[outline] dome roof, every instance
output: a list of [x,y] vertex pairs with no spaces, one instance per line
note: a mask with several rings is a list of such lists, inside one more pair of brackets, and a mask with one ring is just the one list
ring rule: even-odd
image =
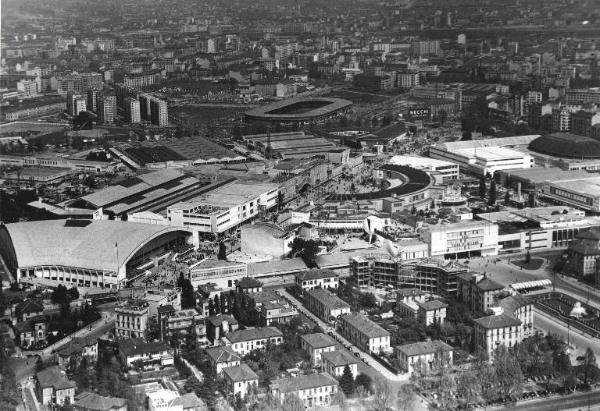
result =
[[600,158],[600,141],[590,138],[569,133],[555,133],[540,137],[532,141],[529,145],[529,149],[538,153],[550,155],[558,157],[585,159],[593,159]]

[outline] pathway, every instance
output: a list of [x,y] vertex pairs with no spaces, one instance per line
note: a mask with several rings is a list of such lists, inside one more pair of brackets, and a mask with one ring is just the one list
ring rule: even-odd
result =
[[397,382],[401,381],[406,383],[408,380],[408,374],[402,375],[397,375],[391,372],[372,357],[357,348],[340,334],[330,325],[326,323],[308,310],[293,296],[283,289],[279,289],[278,291],[280,295],[286,299],[301,312],[319,325],[324,331],[332,333],[338,337],[338,341],[341,341],[344,346],[352,346],[351,352],[359,354],[361,359],[367,364],[376,370],[388,380]]

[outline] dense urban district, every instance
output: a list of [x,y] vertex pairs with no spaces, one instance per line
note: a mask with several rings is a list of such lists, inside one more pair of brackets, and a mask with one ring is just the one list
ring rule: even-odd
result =
[[600,6],[596,0],[326,0],[99,0],[6,0],[2,2],[0,69],[0,410],[28,411],[199,411],[502,410],[600,410],[600,60]]

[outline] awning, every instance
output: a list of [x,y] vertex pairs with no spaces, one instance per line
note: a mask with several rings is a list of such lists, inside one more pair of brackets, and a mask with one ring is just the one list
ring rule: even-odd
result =
[[511,284],[510,287],[515,290],[520,290],[532,288],[542,287],[551,285],[553,283],[548,279],[544,279],[542,280],[530,281]]

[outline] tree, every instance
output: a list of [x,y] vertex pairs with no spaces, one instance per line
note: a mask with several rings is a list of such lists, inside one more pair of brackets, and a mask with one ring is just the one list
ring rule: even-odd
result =
[[294,394],[287,394],[284,399],[282,405],[283,409],[287,411],[304,411],[305,409],[303,401],[300,398],[297,394],[293,393]]
[[227,256],[227,250],[226,246],[224,242],[220,242],[219,244],[218,257],[219,260],[226,260]]
[[74,286],[68,290],[68,294],[71,300],[76,300],[78,299],[80,295],[78,291],[77,287]]
[[485,198],[485,196],[487,189],[484,177],[480,177],[479,186],[479,196],[483,201]]
[[496,201],[497,192],[496,191],[496,184],[495,180],[492,180],[490,186],[488,201],[488,204],[492,206],[493,205],[495,205]]
[[475,372],[470,370],[466,370],[459,374],[457,384],[458,392],[464,399],[468,409],[469,404],[475,399],[477,398],[481,391],[480,382]]
[[219,296],[217,293],[214,297],[214,305],[215,313],[217,314],[221,313],[220,308],[221,310],[221,306]]
[[398,390],[397,399],[397,405],[398,409],[402,411],[406,411],[411,410],[415,397],[414,386],[411,384],[402,384]]
[[360,293],[359,304],[362,307],[368,308],[372,308],[376,307],[377,303],[377,302],[376,298],[374,294],[369,292]]
[[305,242],[304,248],[302,252],[302,257],[311,268],[315,265],[315,260],[317,255],[320,250],[319,244],[314,240],[309,240]]
[[564,376],[568,375],[572,369],[571,361],[569,356],[565,350],[561,350],[554,353],[553,358],[553,367],[556,372]]
[[3,291],[3,290],[0,286],[0,316],[2,316],[4,315],[4,311],[8,308],[9,303],[7,298]]
[[341,377],[339,382],[341,390],[342,390],[345,395],[349,395],[353,393],[354,389],[354,379],[352,373],[349,366],[347,364],[344,368],[343,373]]
[[506,205],[508,205],[510,203],[511,197],[510,192],[507,190],[505,194],[504,203]]
[[582,367],[583,365],[584,380],[583,378],[584,385],[588,385],[591,377],[596,378],[598,373],[598,370],[596,361],[596,357],[594,353],[590,347],[588,347],[585,352]]
[[495,371],[494,378],[502,391],[502,395],[506,396],[512,394],[517,394],[521,391],[524,378],[520,365],[516,357],[507,349],[505,345],[501,345],[493,352],[493,364]]
[[472,140],[472,135],[471,131],[467,131],[469,130],[462,132],[462,141],[468,141]]
[[389,384],[384,378],[380,378],[375,381],[373,386],[374,396],[373,405],[376,410],[386,410],[392,407],[395,401],[395,397]]
[[69,293],[68,295],[67,289],[64,285],[60,284],[59,284],[55,290],[53,292],[51,296],[51,301],[56,304],[61,305],[67,304],[67,306],[70,302]]
[[356,388],[363,387],[366,392],[371,392],[372,388],[372,380],[370,376],[366,374],[362,373],[361,373],[359,374],[358,374],[355,380],[355,384]]
[[178,281],[177,285],[181,288],[181,302],[182,308],[190,308],[195,307],[196,303],[195,292],[190,280],[184,277],[183,272],[181,272]]

